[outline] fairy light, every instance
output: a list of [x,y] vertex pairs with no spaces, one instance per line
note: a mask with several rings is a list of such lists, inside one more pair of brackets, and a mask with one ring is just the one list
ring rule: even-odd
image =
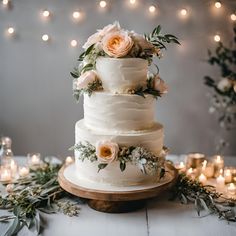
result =
[[231,14],[230,18],[231,18],[232,21],[236,21],[236,15],[235,14]]
[[180,10],[180,14],[183,16],[186,16],[187,14],[187,10],[183,8],[183,9]]
[[219,36],[218,34],[214,36],[214,41],[216,42],[220,42],[221,38],[220,39],[220,34]]
[[45,43],[46,42],[49,40],[49,36],[46,34],[45,33],[42,37],[42,39]]
[[130,4],[135,4],[136,2],[136,0],[129,0]]
[[2,0],[2,4],[5,5],[5,6],[9,4],[9,0]]
[[100,1],[99,5],[100,5],[101,8],[105,8],[107,6],[107,2],[105,1]]
[[154,13],[156,11],[156,7],[154,5],[150,5],[152,6],[149,6],[149,11],[150,13]]
[[221,8],[222,5],[221,2],[217,1],[218,2],[214,2],[216,3],[214,4],[217,9]]
[[78,19],[81,15],[82,14],[78,11],[74,11],[72,15],[74,19]]
[[9,27],[7,30],[8,34],[10,34],[10,35],[14,34],[15,30],[13,27]]
[[42,13],[43,17],[48,18],[50,16],[50,12],[48,10],[44,10]]
[[70,44],[72,48],[73,47],[76,47],[78,43],[77,44],[77,40],[71,40]]

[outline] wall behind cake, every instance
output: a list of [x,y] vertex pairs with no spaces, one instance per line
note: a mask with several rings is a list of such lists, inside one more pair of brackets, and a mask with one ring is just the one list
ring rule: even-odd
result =
[[[214,48],[216,44],[213,39],[215,34],[220,33],[222,41],[228,42],[232,36],[232,21],[229,16],[236,8],[236,1],[223,1],[221,9],[214,8],[214,1],[203,1],[161,0],[157,1],[145,0],[137,0],[133,7],[128,0],[107,0],[107,6],[104,10],[99,7],[99,1],[65,0],[25,0],[17,1],[11,0],[12,6],[8,9],[2,5],[0,11],[0,134],[12,137],[14,153],[19,155],[37,151],[45,155],[57,155],[62,157],[71,153],[67,149],[74,144],[74,123],[83,117],[82,99],[78,105],[73,98],[71,80],[69,73],[75,64],[77,58],[81,51],[81,47],[87,38],[98,29],[116,20],[120,22],[122,27],[141,33],[150,31],[160,23],[163,27],[165,32],[169,32],[178,36],[182,43],[182,47],[172,46],[164,53],[164,58],[158,62],[161,75],[169,85],[169,94],[156,102],[156,117],[165,127],[165,144],[170,147],[172,153],[184,153],[192,151],[198,151],[210,154],[214,153],[217,138],[223,134],[214,116],[208,113],[209,105],[209,100],[206,95],[209,90],[203,84],[203,75],[219,75],[217,68],[210,67],[206,62],[208,48]],[[224,135],[232,144],[227,150],[228,154],[236,154],[235,131]],[[71,15],[77,8],[83,13],[81,18],[78,22],[74,21]],[[51,16],[49,20],[44,20],[40,12],[44,9],[51,10]],[[13,26],[15,30],[14,37],[7,35],[5,31],[9,26]],[[184,18],[180,16],[178,11],[186,7],[188,15]],[[47,34],[51,37],[49,42],[42,42],[42,34]],[[148,7],[153,4],[157,7],[155,14],[150,13]],[[71,47],[70,42],[73,38],[78,40],[78,47]]]

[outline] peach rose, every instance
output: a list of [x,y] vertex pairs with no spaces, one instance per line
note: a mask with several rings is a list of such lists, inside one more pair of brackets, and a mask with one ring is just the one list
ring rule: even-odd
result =
[[132,47],[134,43],[130,36],[129,36],[127,32],[122,31],[120,32],[111,33],[105,36],[102,41],[103,49],[109,56],[117,58],[126,56],[128,54]]
[[115,160],[116,160],[119,150],[119,147],[117,143],[114,143],[110,141],[98,141],[96,144],[96,154],[98,158],[99,161],[103,163],[109,163],[114,161]]
[[168,92],[168,88],[164,81],[157,75],[156,77],[155,75],[154,81],[153,88],[163,94]]
[[91,71],[87,71],[80,76],[75,83],[75,88],[78,90],[82,89],[87,88],[89,83],[91,83],[97,79],[97,73],[93,70],[89,70]]

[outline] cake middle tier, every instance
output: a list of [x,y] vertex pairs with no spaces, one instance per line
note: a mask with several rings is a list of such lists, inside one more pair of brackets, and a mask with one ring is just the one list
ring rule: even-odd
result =
[[155,98],[151,95],[145,95],[145,98],[141,96],[133,94],[115,94],[104,92],[94,92],[91,96],[85,95],[84,98],[84,122],[87,127],[94,130],[103,131],[112,131],[117,133],[143,130],[147,130],[153,127],[155,123],[154,119],[155,113]]
[[128,147],[133,146],[139,146],[143,147],[147,149],[155,155],[159,155],[163,148],[163,139],[164,141],[163,127],[160,123],[155,123],[151,129],[144,131],[135,132],[135,131],[127,133],[121,133],[117,134],[112,131],[108,132],[100,132],[89,128],[85,126],[83,118],[77,122],[75,126],[75,142],[77,143],[81,142],[86,141],[95,146],[98,141],[106,141],[108,140],[116,143],[120,146],[124,146]]

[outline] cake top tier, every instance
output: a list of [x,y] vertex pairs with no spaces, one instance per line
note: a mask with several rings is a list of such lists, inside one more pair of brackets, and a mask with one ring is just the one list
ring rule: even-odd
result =
[[166,49],[166,44],[171,43],[179,43],[177,38],[173,35],[169,34],[162,35],[160,26],[156,27],[149,35],[142,35],[138,34],[133,31],[129,31],[121,28],[118,22],[106,26],[102,29],[98,30],[95,34],[91,35],[83,46],[84,52],[79,56],[80,65],[70,74],[74,77],[73,86],[74,96],[78,99],[81,94],[86,93],[90,94],[94,91],[99,90],[104,90],[111,93],[126,94],[126,93],[137,94],[143,96],[147,93],[151,94],[156,97],[161,95],[167,91],[167,88],[163,80],[161,80],[158,74],[160,69],[157,69],[157,73],[148,73],[148,65],[151,65],[154,57],[161,58],[162,54],[162,49]]

